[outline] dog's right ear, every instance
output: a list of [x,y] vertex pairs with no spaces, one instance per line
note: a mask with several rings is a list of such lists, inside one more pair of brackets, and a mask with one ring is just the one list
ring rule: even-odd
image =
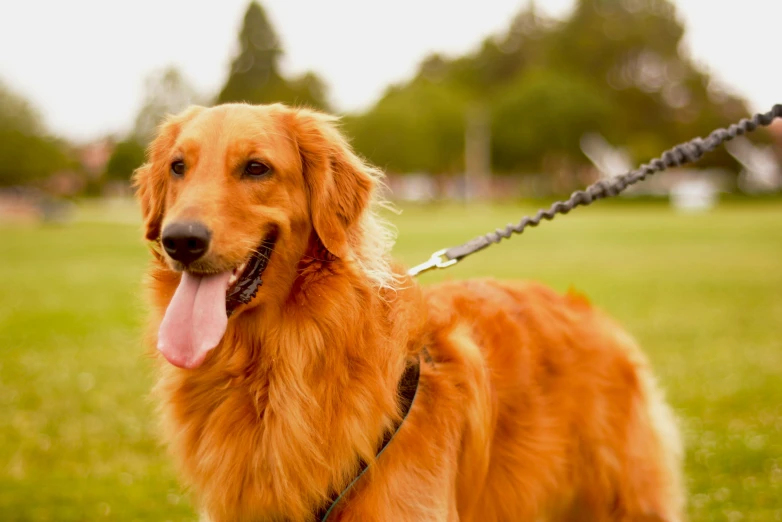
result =
[[143,165],[136,170],[132,178],[132,184],[136,191],[136,195],[140,203],[145,230],[145,236],[147,240],[156,241],[160,238],[161,226],[166,189],[165,179],[156,172],[152,163],[148,162]]
[[132,178],[132,183],[140,203],[145,229],[145,238],[151,241],[158,241],[161,233],[161,226],[165,209],[165,201],[169,176],[170,150],[174,145],[184,123],[188,122],[205,108],[197,106],[192,106],[178,115],[169,117],[159,126],[157,134],[149,146],[147,152],[147,162],[136,170]]

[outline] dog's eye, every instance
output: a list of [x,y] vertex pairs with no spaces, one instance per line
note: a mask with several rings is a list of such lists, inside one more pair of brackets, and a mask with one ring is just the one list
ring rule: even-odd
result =
[[255,161],[250,161],[245,165],[244,173],[246,176],[255,178],[262,177],[268,174],[272,170],[269,166],[263,163]]
[[180,177],[184,175],[185,171],[185,163],[180,160],[171,163],[171,171],[174,176]]

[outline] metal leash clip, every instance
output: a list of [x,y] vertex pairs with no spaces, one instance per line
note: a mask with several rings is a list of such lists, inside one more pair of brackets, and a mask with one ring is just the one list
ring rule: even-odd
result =
[[412,277],[414,277],[422,273],[435,269],[447,268],[457,263],[460,259],[448,259],[445,255],[448,249],[439,250],[432,254],[429,260],[409,269],[407,273]]

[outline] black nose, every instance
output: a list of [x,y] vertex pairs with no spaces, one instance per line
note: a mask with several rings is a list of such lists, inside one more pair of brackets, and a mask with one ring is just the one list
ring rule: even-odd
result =
[[166,226],[162,234],[162,242],[163,246],[170,257],[186,265],[190,264],[203,256],[208,249],[211,235],[206,226],[198,222],[176,222]]

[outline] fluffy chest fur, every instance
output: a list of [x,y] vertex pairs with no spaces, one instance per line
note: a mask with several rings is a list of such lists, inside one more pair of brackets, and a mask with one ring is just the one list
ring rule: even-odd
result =
[[[166,436],[171,449],[207,510],[217,520],[256,520],[260,517],[302,520],[334,490],[341,490],[354,475],[359,458],[372,462],[379,439],[397,416],[396,385],[407,358],[411,327],[419,322],[403,312],[419,298],[414,288],[391,296],[377,295],[334,267],[327,269],[310,263],[303,269],[291,295],[281,308],[244,314],[231,323],[220,346],[198,371],[181,370],[162,362],[157,392],[160,396]],[[364,325],[360,328],[349,328],[345,325]]]

